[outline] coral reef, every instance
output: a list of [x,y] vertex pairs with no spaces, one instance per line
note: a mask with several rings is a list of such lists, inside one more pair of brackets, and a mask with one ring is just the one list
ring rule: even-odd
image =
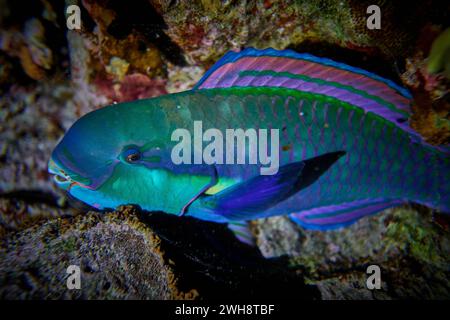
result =
[[[413,114],[409,123],[431,144],[450,144],[448,52],[449,4],[428,0],[401,6],[389,1],[335,1],[331,0],[279,1],[266,0],[234,1],[99,0],[35,1],[26,4],[27,10],[21,10],[21,1],[0,0],[0,297],[4,299],[31,298],[96,298],[197,299],[225,296],[325,299],[357,299],[450,298],[449,269],[449,218],[420,207],[402,207],[365,218],[348,228],[325,232],[305,231],[283,216],[253,221],[252,226],[258,248],[250,248],[238,242],[225,226],[153,213],[141,212],[138,208],[124,207],[114,212],[104,213],[93,212],[82,206],[69,204],[61,190],[56,188],[47,172],[47,162],[56,143],[75,120],[86,113],[111,103],[151,97],[190,89],[213,63],[229,50],[239,50],[245,47],[292,49],[342,61],[379,74],[407,87],[414,97]],[[72,291],[66,288],[66,267],[71,264],[81,265],[83,289]],[[81,10],[81,30],[66,30],[65,6],[69,4],[78,4]],[[366,267],[373,263],[382,268],[382,290],[366,289]],[[382,30],[366,29],[367,7],[378,3],[382,12]]]
[[51,69],[53,61],[52,52],[45,42],[44,28],[39,19],[31,18],[30,20],[26,21],[22,32],[13,29],[11,30],[3,30],[0,34],[0,49],[6,52],[11,56],[19,58],[22,67],[25,73],[34,80],[40,80],[44,78],[46,70]]
[[[45,223],[41,226],[34,226],[10,239],[5,240],[6,247],[1,249],[1,298],[52,298],[137,298],[164,299],[177,297],[192,298],[198,294],[194,289],[188,292],[181,292],[177,290],[173,273],[163,260],[162,253],[158,250],[159,240],[150,232],[139,232],[140,227],[132,219],[121,221],[120,217],[108,215],[97,216],[89,215],[84,219],[74,222],[60,219]],[[66,270],[69,265],[77,265],[82,267],[83,290],[68,290],[66,284]]]
[[[289,255],[289,265],[294,268],[300,268],[308,283],[317,284],[324,298],[341,298],[372,299],[387,298],[391,299],[406,298],[437,299],[450,297],[449,266],[450,240],[448,236],[448,230],[435,222],[436,218],[428,209],[405,207],[385,211],[375,216],[363,219],[349,227],[325,232],[304,230],[299,228],[285,216],[255,221],[253,227],[259,247],[264,256],[271,258],[285,255]],[[370,265],[378,265],[382,269],[383,285],[382,289],[373,291],[367,289],[365,283],[367,279],[366,268]]]
[[74,103],[71,99],[74,94],[73,89],[65,83],[44,83],[33,88],[15,86],[11,87],[9,95],[0,96],[1,116],[0,133],[2,137],[0,144],[0,159],[1,163],[0,170],[0,190],[5,193],[14,190],[37,190],[46,191],[55,190],[47,171],[48,156],[60,136],[76,118]]
[[[308,40],[330,43],[340,47],[347,47],[367,53],[381,52],[386,55],[400,56],[409,45],[429,15],[435,15],[434,11],[425,17],[417,13],[423,10],[422,6],[397,6],[385,1],[375,3],[368,1],[334,1],[330,0],[314,1],[225,1],[173,2],[153,0],[151,2],[162,16],[168,27],[167,33],[193,61],[209,65],[214,62],[229,50],[238,50],[246,45],[261,48],[272,47],[278,49],[294,46]],[[370,30],[366,28],[367,7],[372,4],[378,4],[383,12],[383,30]],[[410,19],[411,15],[417,18],[414,20]]]
[[442,42],[446,39],[448,30],[442,31],[440,27],[432,25],[427,25],[422,31],[417,41],[417,49],[415,53],[406,60],[406,70],[402,75],[402,79],[409,87],[413,94],[415,102],[413,106],[413,114],[410,122],[412,127],[422,134],[427,141],[434,144],[450,144],[450,104],[448,100],[450,79],[445,73],[445,67],[441,60],[446,56],[448,49]]
[[[56,208],[56,203],[30,205],[13,199],[1,199],[2,221],[0,255],[0,297],[5,298],[38,298],[179,299],[202,299],[228,296],[289,298],[318,299],[441,299],[450,297],[449,264],[450,241],[448,232],[432,221],[430,214],[421,214],[411,208],[387,210],[379,216],[364,219],[349,228],[326,232],[308,231],[301,229],[284,217],[254,221],[252,228],[256,235],[259,250],[240,243],[225,226],[191,219],[183,219],[158,213],[141,212],[138,208],[124,206],[116,212],[102,213],[90,212],[79,214]],[[366,289],[366,266],[375,264],[382,268],[382,287],[379,291]],[[81,266],[82,290],[68,290],[65,284],[67,277],[66,270],[69,265]],[[23,219],[5,214],[12,211],[21,212]],[[35,212],[36,216],[29,216],[24,212]]]
[[[223,225],[206,224],[193,220],[185,220],[181,225],[176,216],[165,220],[164,215],[143,213],[131,207],[124,207],[116,212],[99,214],[92,212],[76,217],[54,219],[35,224],[17,233],[10,233],[2,240],[0,248],[0,298],[5,299],[45,298],[50,299],[99,298],[106,299],[201,299],[219,297],[288,297],[294,290],[298,298],[309,299],[319,299],[319,291],[312,286],[305,285],[300,277],[294,273],[282,269],[279,263],[265,259],[254,249],[239,243]],[[71,265],[78,265],[81,270],[82,290],[69,290],[66,285],[66,268]],[[224,242],[217,242],[214,238],[221,238]]]

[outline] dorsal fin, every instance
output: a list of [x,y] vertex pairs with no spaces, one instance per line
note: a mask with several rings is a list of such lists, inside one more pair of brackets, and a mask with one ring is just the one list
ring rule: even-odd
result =
[[284,87],[333,97],[379,115],[395,124],[404,130],[417,136],[419,135],[410,128],[407,121],[410,115],[411,95],[406,89],[399,86],[390,80],[381,77],[365,70],[324,58],[317,57],[309,54],[297,53],[291,50],[278,50],[272,49],[258,50],[251,47],[238,53],[231,51],[222,57],[203,77],[193,89],[200,89],[237,87]]

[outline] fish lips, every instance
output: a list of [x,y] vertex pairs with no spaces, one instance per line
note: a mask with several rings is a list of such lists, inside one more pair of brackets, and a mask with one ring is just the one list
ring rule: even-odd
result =
[[56,184],[61,188],[67,191],[70,187],[71,182],[70,177],[65,174],[65,172],[60,169],[53,160],[54,159],[50,159],[48,165],[48,172],[53,175],[53,179]]
[[76,185],[80,187],[89,189],[94,190],[98,188],[103,181],[99,181],[99,179],[93,180],[86,177],[76,172],[75,173],[73,169],[69,169],[60,162],[58,158],[53,155],[49,161],[48,166],[48,172],[54,175],[53,179],[58,186],[63,189],[69,191],[72,186]]

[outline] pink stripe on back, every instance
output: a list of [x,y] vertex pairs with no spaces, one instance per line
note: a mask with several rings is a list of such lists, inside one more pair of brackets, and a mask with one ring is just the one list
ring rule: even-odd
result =
[[[372,95],[377,96],[395,105],[402,110],[409,111],[409,100],[384,83],[373,79],[367,76],[358,74],[350,71],[309,61],[300,60],[284,57],[275,57],[264,56],[260,57],[244,57],[235,62],[226,64],[222,66],[211,75],[200,87],[201,88],[227,87],[234,86],[240,72],[248,70],[257,71],[264,71],[287,72],[294,74],[303,75],[328,81],[337,82],[343,85],[348,85]],[[304,86],[293,89],[304,90]]]

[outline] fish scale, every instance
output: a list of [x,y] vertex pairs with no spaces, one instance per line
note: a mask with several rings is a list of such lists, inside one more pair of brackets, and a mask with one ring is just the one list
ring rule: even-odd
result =
[[[333,204],[337,204],[374,197],[411,198],[426,202],[428,197],[424,188],[424,194],[418,194],[411,184],[409,188],[404,188],[402,177],[407,176],[416,178],[413,170],[400,164],[407,159],[414,159],[414,154],[410,147],[401,147],[411,145],[409,137],[379,117],[348,106],[324,102],[322,96],[312,96],[308,99],[286,95],[282,96],[270,95],[271,89],[254,90],[253,94],[233,95],[239,93],[239,89],[212,89],[211,92],[194,92],[190,98],[192,105],[198,107],[191,107],[190,119],[184,122],[192,123],[196,120],[204,119],[205,110],[200,110],[213,105],[218,107],[207,112],[219,120],[202,122],[205,130],[209,127],[224,130],[228,128],[276,128],[282,131],[283,122],[300,123],[298,136],[292,135],[287,139],[281,134],[280,147],[293,141],[294,161],[310,158],[322,153],[343,150],[347,152],[346,158],[341,160],[308,189],[302,191],[261,216],[270,216],[281,207],[286,211],[303,210]],[[247,179],[258,174],[258,167],[246,165],[234,165],[218,166],[219,177]],[[334,128],[325,122],[326,117],[318,110],[326,110],[329,118],[336,118],[337,113],[349,115],[349,120],[340,122],[338,127]],[[385,145],[384,153],[377,153],[375,149],[369,149],[367,142],[371,135],[378,137],[381,142],[373,141],[374,145],[380,143]],[[327,130],[345,138],[342,143],[331,143],[331,136],[322,136],[326,123],[328,126]],[[386,159],[384,168],[370,168],[370,159]],[[374,175],[382,177],[389,187],[379,191],[377,180],[370,177]],[[286,99],[292,102],[287,113],[284,107]],[[277,117],[272,116],[275,96]],[[286,157],[282,156],[280,164],[282,166],[288,162]],[[339,191],[342,185],[347,186],[344,193]],[[242,117],[244,108],[247,112],[247,117]],[[281,148],[280,155],[285,154]],[[252,90],[240,89],[248,92]],[[366,131],[366,127],[373,130]]]
[[[202,92],[192,93],[190,100],[195,107],[191,108],[191,117],[187,122],[192,122],[203,118],[204,109],[212,105],[218,106],[209,113],[215,114],[216,122],[203,121],[204,130],[210,127],[222,130],[229,128],[277,128],[282,131],[284,123],[292,124],[300,123],[299,131],[300,141],[291,130],[287,137],[280,134],[280,147],[293,142],[294,161],[303,160],[302,148],[306,148],[304,157],[310,158],[322,153],[340,150],[345,150],[347,154],[346,159],[341,160],[320,178],[318,182],[307,190],[301,191],[287,202],[296,203],[291,206],[304,209],[336,203],[352,201],[356,199],[365,199],[373,195],[373,191],[378,183],[372,176],[387,177],[383,180],[394,179],[377,197],[412,197],[419,198],[427,195],[416,194],[412,185],[410,190],[403,188],[401,176],[415,177],[411,167],[400,165],[404,159],[414,159],[413,151],[408,148],[401,148],[402,144],[410,146],[409,137],[395,128],[385,129],[388,124],[376,115],[356,110],[349,110],[350,106],[346,107],[331,103],[321,101],[322,97],[318,96],[307,99],[301,99],[288,95],[282,96],[270,94],[270,89],[265,90],[265,95],[261,95],[260,90],[254,90],[254,94],[236,95],[240,89],[212,89],[211,92]],[[219,176],[248,178],[257,174],[258,170],[249,165],[227,165],[218,167]],[[369,148],[368,139],[372,135],[383,141],[391,141],[380,155],[377,148]],[[334,127],[324,119],[335,118],[337,113],[344,114],[353,113],[350,121],[339,122],[339,127]],[[332,136],[343,136],[351,143],[332,143]],[[387,158],[384,168],[371,167],[377,164],[370,159],[382,159]],[[342,184],[350,187],[344,196],[338,191]],[[286,164],[289,158],[282,155],[280,165]],[[271,117],[274,100],[277,116]],[[324,130],[328,130],[331,134],[323,135]],[[247,117],[241,117],[245,108]],[[287,154],[280,148],[280,155]],[[286,101],[290,102],[286,110]],[[346,135],[341,135],[340,132],[346,132]],[[326,110],[327,118],[322,110]],[[379,143],[375,141],[373,147]],[[241,89],[247,92],[251,90]],[[339,193],[339,199],[335,198]],[[324,103],[327,107],[323,108]]]
[[[53,152],[48,170],[61,178],[55,180],[73,196],[100,209],[126,204],[136,204],[147,210],[186,215],[217,222],[231,222],[286,214],[295,222],[306,228],[325,230],[348,225],[360,218],[403,203],[415,202],[446,212],[450,212],[450,162],[446,146],[430,146],[409,125],[407,119],[411,110],[412,98],[408,91],[389,80],[364,70],[327,59],[288,50],[278,51],[273,49],[259,50],[250,48],[239,52],[229,52],[207,72],[193,89],[185,92],[109,106],[87,114],[72,126]],[[181,127],[193,138],[195,121],[201,121],[204,131],[210,128],[219,129],[225,137],[226,129],[279,129],[279,170],[275,175],[261,176],[261,164],[234,164],[174,163],[171,152],[178,144],[170,138]],[[127,160],[131,153],[134,160]],[[248,140],[245,146],[248,154]]]

